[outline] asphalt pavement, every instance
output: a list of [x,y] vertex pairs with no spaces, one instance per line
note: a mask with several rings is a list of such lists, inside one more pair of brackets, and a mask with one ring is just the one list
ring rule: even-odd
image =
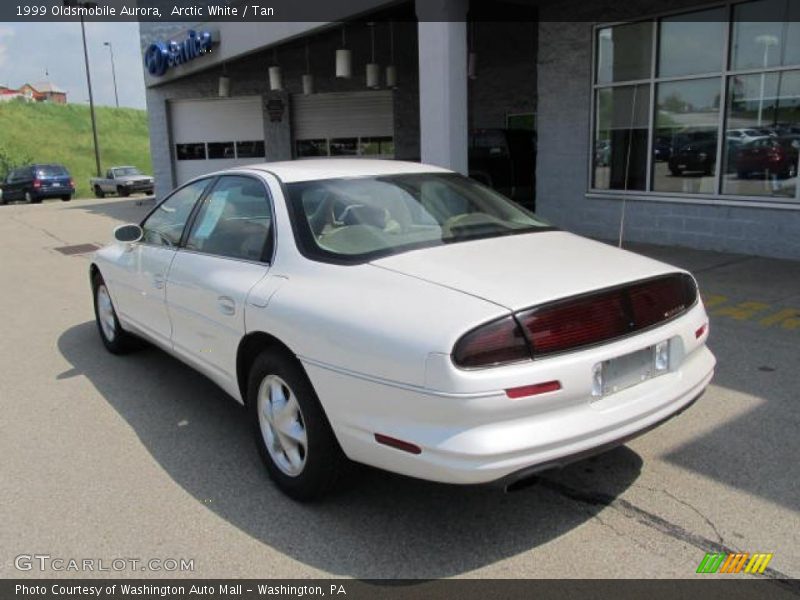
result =
[[355,470],[344,490],[324,502],[302,506],[287,499],[270,483],[255,452],[245,411],[206,379],[154,347],[123,357],[109,355],[101,345],[94,324],[88,276],[89,254],[65,255],[56,248],[108,242],[113,225],[139,219],[153,200],[113,199],[0,206],[0,457],[0,577],[109,576],[99,571],[20,570],[19,555],[47,555],[68,560],[169,559],[192,561],[193,570],[175,571],[127,566],[110,574],[116,577],[354,577],[359,578],[532,577],[693,577],[706,552],[766,552],[774,554],[764,578],[800,577],[800,465],[800,374],[800,263],[727,254],[637,245],[631,249],[689,268],[697,275],[712,316],[710,345],[719,361],[716,377],[704,397],[680,417],[616,450],[543,476],[539,483],[508,495],[493,488],[447,486],[410,479],[365,468]]

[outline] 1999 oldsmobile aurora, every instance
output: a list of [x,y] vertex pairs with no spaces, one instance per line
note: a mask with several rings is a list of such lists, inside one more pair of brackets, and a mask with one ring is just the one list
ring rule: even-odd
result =
[[485,186],[438,167],[392,161],[330,159],[251,165],[194,179],[167,197],[138,225],[123,225],[114,230],[115,242],[97,252],[90,270],[99,333],[107,349],[117,354],[133,348],[136,336],[147,339],[199,370],[248,408],[269,475],[284,492],[299,500],[321,496],[332,488],[349,460],[428,480],[466,484],[498,481],[505,485],[625,441],[689,407],[710,382],[716,360],[707,348],[708,320],[693,277],[680,269],[555,229]]

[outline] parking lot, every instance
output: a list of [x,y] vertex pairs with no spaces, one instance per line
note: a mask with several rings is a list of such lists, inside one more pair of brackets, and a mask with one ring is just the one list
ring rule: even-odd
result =
[[517,578],[693,577],[706,552],[765,552],[775,554],[763,578],[800,577],[800,434],[800,263],[680,249],[638,246],[634,249],[693,270],[699,280],[711,314],[711,346],[718,359],[717,377],[705,395],[686,413],[623,447],[544,476],[538,484],[507,495],[493,488],[437,485],[361,468],[353,472],[345,490],[321,504],[299,505],[285,498],[270,483],[255,451],[244,410],[209,381],[153,347],[125,357],[111,356],[101,345],[94,325],[88,278],[89,254],[64,255],[56,248],[108,242],[113,225],[141,218],[153,200],[115,199],[0,206],[0,306],[3,316],[0,326],[0,465],[0,577],[104,576],[109,573],[19,572],[14,557],[37,553],[66,558],[193,559],[193,572],[122,570],[113,576],[436,578],[450,576]]

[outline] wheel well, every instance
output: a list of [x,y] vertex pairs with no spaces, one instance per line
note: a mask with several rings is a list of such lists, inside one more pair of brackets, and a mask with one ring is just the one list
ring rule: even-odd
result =
[[281,341],[277,338],[269,334],[262,332],[253,332],[246,335],[241,341],[238,348],[236,361],[237,381],[241,396],[245,404],[247,403],[247,389],[249,373],[255,359],[263,352],[268,350],[284,354],[296,359],[295,354]]
[[89,270],[90,280],[91,285],[94,286],[95,281],[96,277],[101,276],[100,271],[96,264],[92,263]]

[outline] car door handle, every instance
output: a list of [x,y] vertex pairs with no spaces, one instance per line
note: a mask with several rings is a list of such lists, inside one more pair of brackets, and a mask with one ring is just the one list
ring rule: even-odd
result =
[[235,301],[231,298],[227,296],[220,296],[218,299],[218,309],[222,314],[230,316],[235,314],[236,310],[236,306]]
[[152,280],[153,286],[157,289],[163,289],[165,282],[164,274],[153,274]]

